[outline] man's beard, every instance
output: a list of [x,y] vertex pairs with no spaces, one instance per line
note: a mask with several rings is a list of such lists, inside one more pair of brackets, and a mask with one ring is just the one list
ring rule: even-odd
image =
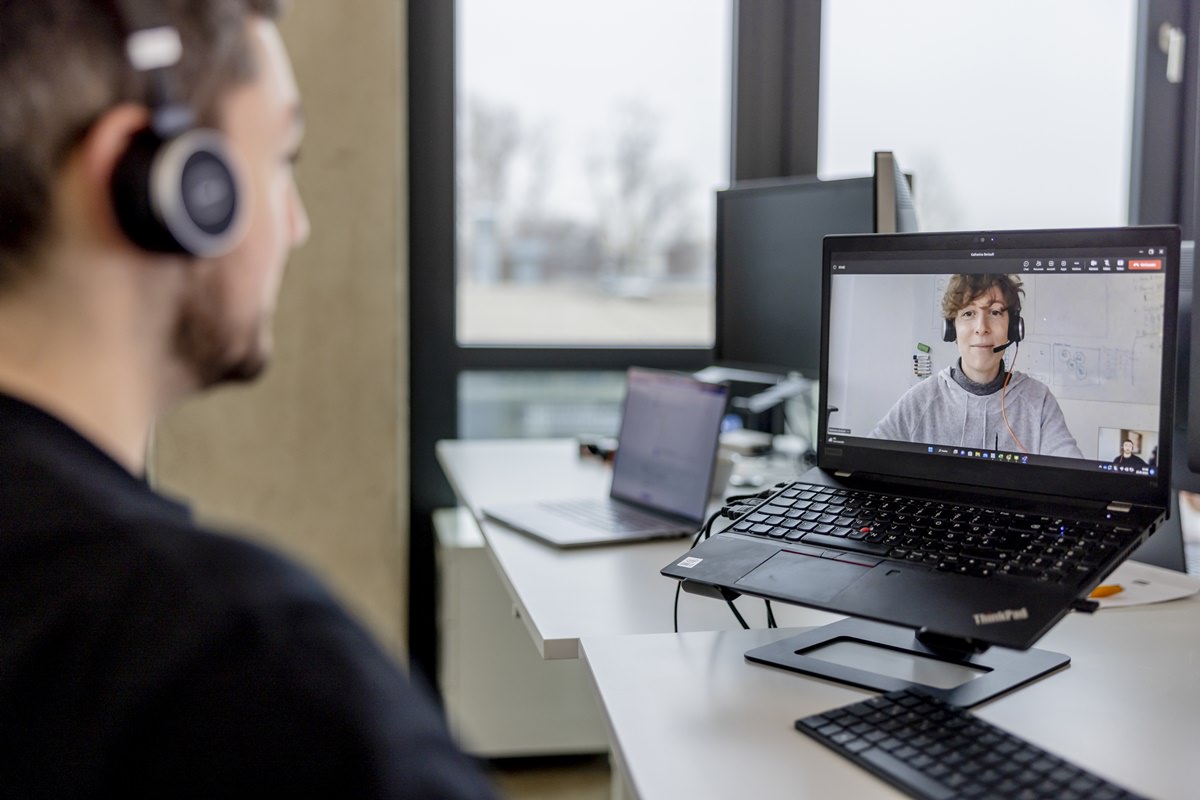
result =
[[210,286],[203,286],[194,291],[181,309],[174,331],[174,350],[184,369],[190,372],[199,388],[206,388],[226,382],[249,382],[260,376],[268,364],[268,349],[264,336],[257,326],[250,330],[234,329],[224,312],[225,306],[219,292]]

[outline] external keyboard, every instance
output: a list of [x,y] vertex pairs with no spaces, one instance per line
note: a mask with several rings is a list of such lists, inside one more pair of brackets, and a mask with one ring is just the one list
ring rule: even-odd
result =
[[997,574],[1077,586],[1087,580],[1101,562],[1138,534],[1133,528],[1102,522],[1076,520],[997,509],[894,496],[794,482],[725,530],[777,540],[850,551],[878,557],[921,562],[941,570],[984,577]]
[[978,718],[966,710],[914,691],[906,690],[889,693],[796,721],[796,728],[917,799],[944,800],[951,798],[1010,798],[1014,800],[1108,800],[1139,797],[1000,728]]

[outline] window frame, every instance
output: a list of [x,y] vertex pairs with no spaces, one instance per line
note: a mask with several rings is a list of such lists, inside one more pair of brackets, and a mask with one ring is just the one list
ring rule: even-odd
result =
[[[1196,64],[1200,34],[1200,20],[1194,12],[1194,0],[1141,0],[1138,9],[1136,68],[1133,119],[1133,150],[1131,162],[1130,224],[1180,224],[1184,239],[1194,239],[1200,217],[1197,201],[1197,93],[1200,88]],[[1165,78],[1167,58],[1158,45],[1158,29],[1165,21],[1185,31],[1184,81],[1172,85]]]

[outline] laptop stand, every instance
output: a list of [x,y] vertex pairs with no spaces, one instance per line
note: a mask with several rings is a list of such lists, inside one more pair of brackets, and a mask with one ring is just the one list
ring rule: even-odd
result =
[[883,692],[912,688],[961,707],[971,707],[1023,685],[1069,664],[1070,656],[1037,648],[1022,651],[1001,647],[990,648],[965,640],[850,617],[746,652],[746,660]]

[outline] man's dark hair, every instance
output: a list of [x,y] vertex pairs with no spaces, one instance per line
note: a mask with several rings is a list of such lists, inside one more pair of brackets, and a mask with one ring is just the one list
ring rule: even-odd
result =
[[972,300],[986,293],[994,286],[1000,290],[1006,308],[1010,315],[1020,314],[1021,306],[1020,294],[1024,292],[1020,277],[1004,274],[986,273],[978,274],[957,274],[951,277],[943,297],[942,308],[945,320],[954,320],[960,310],[970,304]]
[[[114,0],[0,0],[0,289],[18,279],[20,270],[50,234],[52,181],[71,150],[106,111],[122,102],[145,102],[148,95],[142,77],[130,67],[124,51],[125,33]],[[131,0],[158,6],[154,16],[176,26],[184,46],[181,62],[171,69],[179,101],[188,104],[200,123],[220,127],[218,103],[230,88],[251,79],[255,70],[244,23],[249,15],[278,18],[281,0]]]

